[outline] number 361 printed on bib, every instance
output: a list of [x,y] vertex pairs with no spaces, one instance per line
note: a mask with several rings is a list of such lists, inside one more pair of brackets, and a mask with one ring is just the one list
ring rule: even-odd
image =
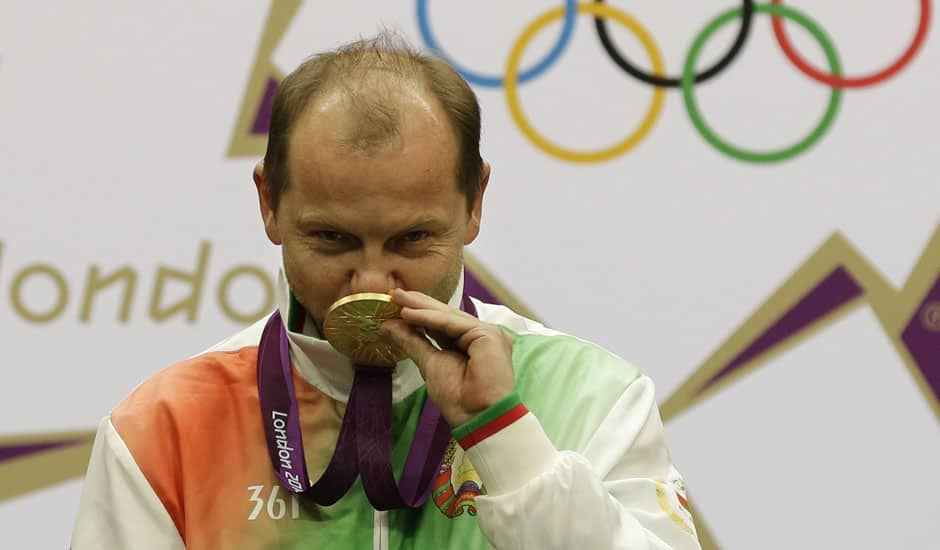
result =
[[253,506],[248,515],[248,520],[253,521],[263,514],[273,520],[279,520],[289,515],[290,519],[298,519],[300,515],[300,503],[297,495],[284,491],[286,498],[279,496],[283,489],[276,484],[271,487],[260,485],[250,486],[246,489],[250,492],[249,501]]

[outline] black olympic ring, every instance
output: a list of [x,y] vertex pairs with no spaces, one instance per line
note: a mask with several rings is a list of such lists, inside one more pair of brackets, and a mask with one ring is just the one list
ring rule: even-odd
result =
[[[594,21],[597,33],[603,47],[613,62],[626,72],[635,78],[649,84],[660,87],[679,88],[681,81],[681,77],[664,77],[650,74],[636,67],[619,51],[610,38],[607,28],[606,18],[595,16]],[[694,82],[699,83],[706,81],[721,72],[735,59],[745,43],[749,35],[754,7],[753,0],[743,0],[742,4],[741,21],[739,31],[731,47],[719,61],[707,69],[695,75]],[[596,3],[604,3],[604,0],[595,0]]]

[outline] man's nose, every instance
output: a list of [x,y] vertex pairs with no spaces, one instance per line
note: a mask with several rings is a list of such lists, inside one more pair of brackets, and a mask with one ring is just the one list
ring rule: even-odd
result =
[[392,289],[402,286],[398,272],[393,263],[383,258],[376,258],[366,261],[352,270],[350,282],[350,293],[362,293],[366,292],[387,293]]

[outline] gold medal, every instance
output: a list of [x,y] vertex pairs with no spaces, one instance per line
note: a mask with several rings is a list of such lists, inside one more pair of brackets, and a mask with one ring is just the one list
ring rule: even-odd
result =
[[347,356],[355,363],[364,365],[392,367],[407,356],[391,339],[380,332],[380,327],[383,321],[400,317],[400,306],[393,303],[390,295],[379,293],[359,293],[344,297],[336,302],[329,308],[323,324],[324,336],[335,349]]

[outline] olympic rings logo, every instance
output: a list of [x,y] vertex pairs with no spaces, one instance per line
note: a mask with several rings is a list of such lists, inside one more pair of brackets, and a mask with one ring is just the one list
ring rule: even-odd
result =
[[[503,87],[513,119],[526,138],[543,151],[562,160],[585,163],[605,161],[627,153],[649,135],[661,114],[667,88],[679,88],[692,124],[705,141],[722,153],[742,161],[757,163],[779,162],[801,154],[818,142],[831,126],[839,109],[844,89],[866,87],[883,82],[894,76],[907,66],[924,43],[930,19],[930,0],[920,0],[920,17],[915,35],[902,55],[888,67],[868,75],[856,77],[844,76],[835,46],[821,26],[808,16],[776,0],[763,4],[754,4],[753,0],[743,0],[740,6],[727,10],[711,20],[693,40],[678,77],[666,77],[662,55],[650,33],[632,16],[599,0],[579,4],[574,0],[565,0],[564,5],[545,12],[527,26],[516,40],[510,52],[504,76],[482,74],[464,67],[449,56],[433,35],[427,12],[427,0],[417,0],[417,15],[421,37],[426,45],[456,69],[472,84],[484,87]],[[797,69],[810,78],[831,88],[828,104],[819,122],[809,134],[793,145],[770,151],[749,150],[733,145],[710,128],[703,118],[695,98],[695,86],[713,78],[727,68],[739,54],[748,38],[754,14],[770,15],[775,39],[786,56]],[[541,135],[526,118],[519,99],[518,88],[542,74],[558,60],[571,40],[577,14],[593,15],[596,31],[605,51],[618,66],[632,77],[653,87],[652,95],[646,115],[627,137],[618,143],[601,149],[585,151],[566,148]],[[803,59],[791,44],[784,28],[784,19],[801,26],[810,33],[824,50],[829,72],[815,68]],[[618,50],[609,37],[606,20],[612,20],[629,30],[641,43],[653,69],[650,74],[636,67]],[[729,50],[711,67],[696,73],[697,60],[706,42],[721,28],[736,19],[741,19],[738,33]],[[519,69],[524,50],[540,30],[561,18],[564,24],[559,39],[545,57],[529,69]]]

